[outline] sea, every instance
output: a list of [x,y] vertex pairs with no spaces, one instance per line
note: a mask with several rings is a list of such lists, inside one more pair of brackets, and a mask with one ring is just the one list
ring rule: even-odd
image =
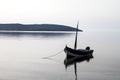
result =
[[89,30],[84,30],[83,32],[79,32],[78,35],[77,49],[85,49],[89,45],[90,49],[94,50],[93,55],[93,59],[92,57],[89,61],[85,60],[76,62],[76,65],[77,69],[75,74],[75,68],[74,64],[70,64],[70,65],[66,67],[65,62],[64,64],[66,58],[66,54],[64,51],[64,49],[66,45],[72,48],[74,47],[75,39],[75,32],[61,31],[41,31],[43,32],[35,31],[1,31],[0,34],[0,80],[120,80],[120,34],[120,30],[98,30],[93,29]]

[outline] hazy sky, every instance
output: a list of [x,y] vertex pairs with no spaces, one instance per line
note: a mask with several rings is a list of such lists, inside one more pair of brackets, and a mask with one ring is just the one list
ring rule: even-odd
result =
[[47,23],[62,24],[66,25],[75,26],[78,20],[80,21],[81,26],[115,26],[115,28],[118,28],[120,25],[120,0],[0,0],[0,23],[22,23],[26,24],[30,23],[35,24]]

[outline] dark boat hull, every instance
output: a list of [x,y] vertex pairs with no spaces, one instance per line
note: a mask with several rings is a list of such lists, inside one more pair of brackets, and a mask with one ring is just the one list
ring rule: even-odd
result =
[[92,54],[94,50],[90,50],[82,49],[77,50],[70,48],[66,46],[64,50],[66,54],[70,57],[83,57],[87,56],[92,55]]

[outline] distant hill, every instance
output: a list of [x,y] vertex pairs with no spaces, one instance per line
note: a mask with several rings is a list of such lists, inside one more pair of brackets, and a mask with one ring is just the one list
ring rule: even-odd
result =
[[[0,30],[13,31],[74,31],[77,29],[69,26],[62,25],[52,24],[30,24],[26,25],[22,24],[0,24]],[[79,31],[83,31],[81,30],[79,29]]]

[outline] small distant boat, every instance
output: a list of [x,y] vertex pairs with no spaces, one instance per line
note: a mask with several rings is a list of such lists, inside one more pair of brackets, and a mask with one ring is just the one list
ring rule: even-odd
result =
[[76,34],[75,39],[74,49],[69,47],[66,45],[66,48],[65,46],[64,50],[67,55],[67,56],[72,57],[83,57],[92,55],[92,54],[94,50],[90,50],[90,47],[86,47],[86,49],[77,49],[77,42],[78,28],[79,22],[78,22],[76,30]]

